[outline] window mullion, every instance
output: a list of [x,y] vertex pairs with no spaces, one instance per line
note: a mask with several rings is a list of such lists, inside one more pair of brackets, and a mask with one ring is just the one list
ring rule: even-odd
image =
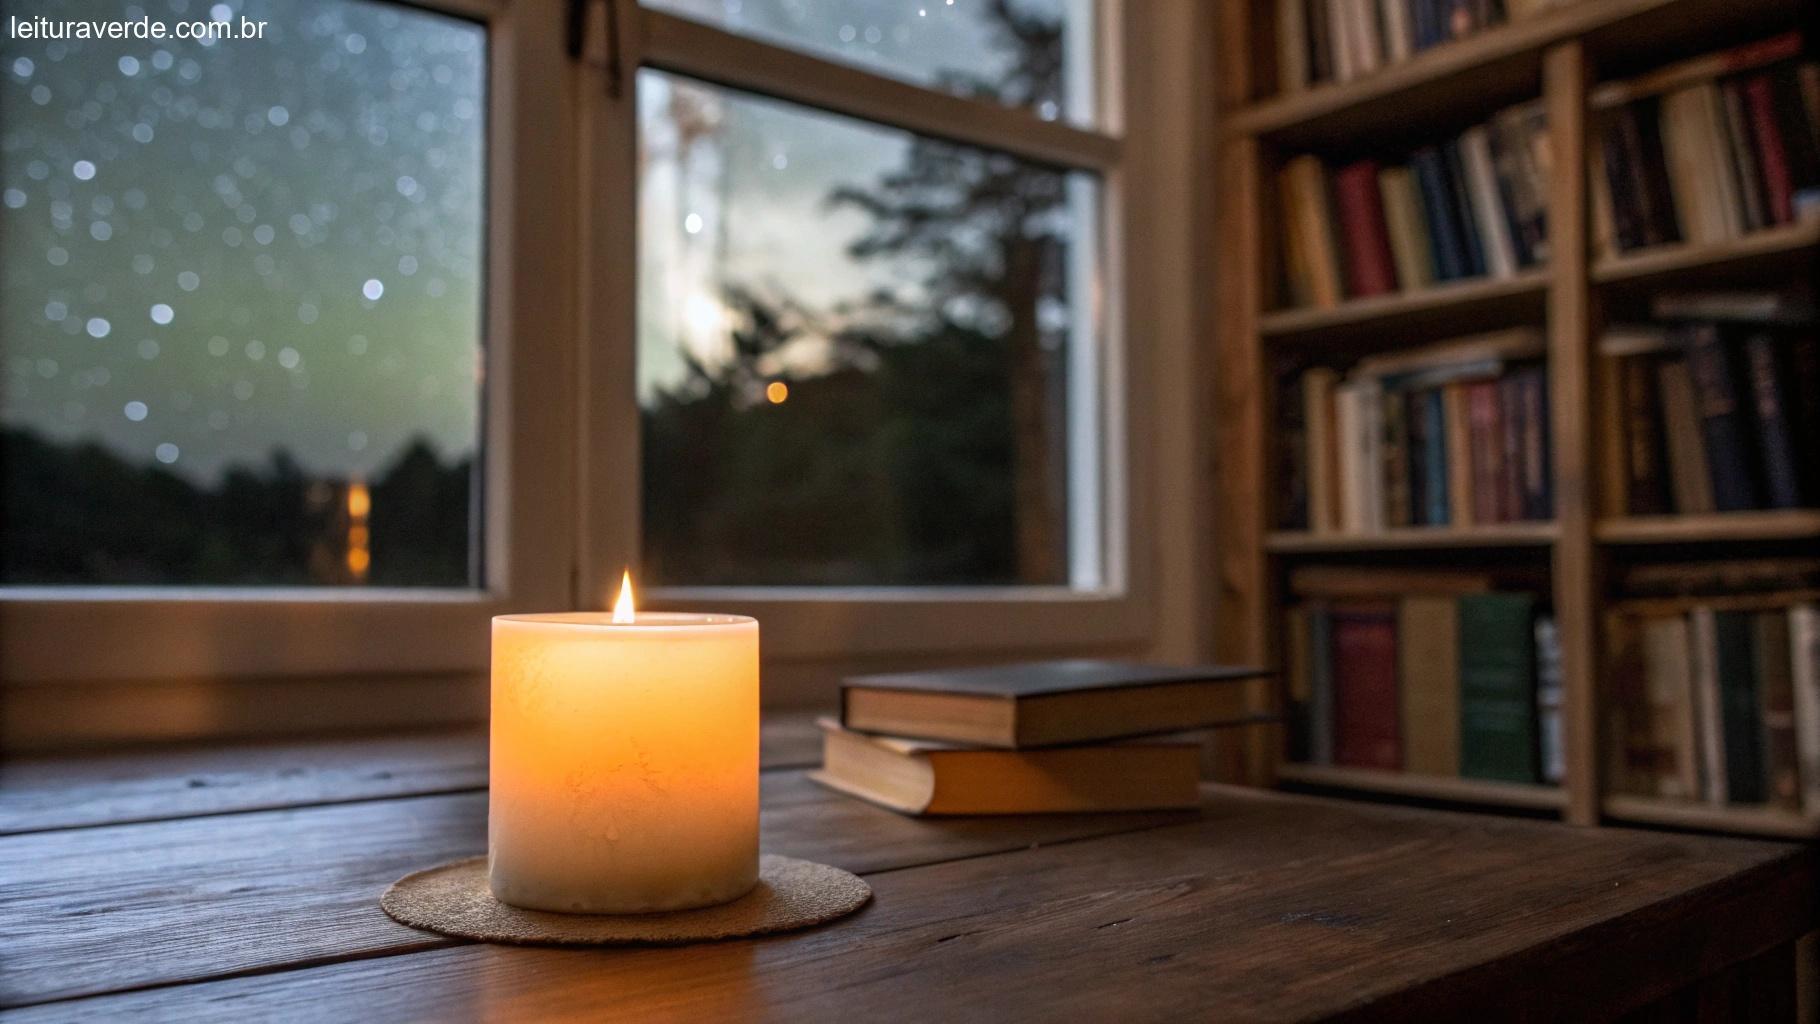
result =
[[1118,138],[1041,119],[1023,110],[947,94],[759,41],[663,12],[638,6],[631,44],[635,49],[635,63],[915,132],[1008,152],[1046,164],[1104,173],[1118,163],[1122,143]]

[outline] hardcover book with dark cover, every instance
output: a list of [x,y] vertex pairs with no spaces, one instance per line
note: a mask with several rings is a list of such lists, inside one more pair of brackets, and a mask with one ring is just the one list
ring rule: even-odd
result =
[[1727,799],[1733,803],[1763,803],[1766,799],[1761,706],[1754,666],[1754,643],[1751,611],[1720,610],[1714,613],[1715,643]]
[[851,677],[842,686],[842,726],[854,730],[1002,748],[1019,748],[1183,731],[1252,719],[1246,681],[1269,674],[1258,668],[1203,665],[1176,667],[1123,662],[1078,659],[973,668]]
[[1719,327],[1713,324],[1689,324],[1677,329],[1687,349],[1689,366],[1692,373],[1716,508],[1721,512],[1760,508],[1760,495],[1755,469],[1757,462],[1750,436],[1752,431],[1729,348]]
[[1431,237],[1431,247],[1435,258],[1437,278],[1442,281],[1460,279],[1471,275],[1472,271],[1465,250],[1465,243],[1443,158],[1439,149],[1431,146],[1416,150],[1411,157],[1411,166],[1416,176]]
[[[1763,473],[1765,504],[1771,508],[1795,508],[1803,505],[1807,488],[1796,440],[1791,431],[1790,400],[1777,339],[1765,332],[1755,332],[1744,341],[1744,351]],[[1820,440],[1809,438],[1810,445]]]
[[1628,512],[1633,515],[1656,515],[1670,511],[1668,478],[1665,469],[1665,445],[1658,414],[1661,404],[1654,356],[1647,354],[1622,356],[1618,369],[1622,381],[1625,491]]

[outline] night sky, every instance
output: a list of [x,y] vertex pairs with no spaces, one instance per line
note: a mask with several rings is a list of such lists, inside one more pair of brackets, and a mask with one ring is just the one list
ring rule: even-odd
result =
[[[263,40],[70,42],[0,39],[0,372],[0,418],[62,440],[97,439],[131,461],[165,463],[174,471],[205,481],[229,463],[261,462],[283,445],[312,472],[336,476],[374,474],[416,433],[428,437],[447,457],[472,452],[477,434],[481,290],[485,35],[475,24],[401,8],[348,0],[239,0],[214,13],[269,21]],[[104,1],[8,0],[6,12],[20,17],[197,19],[211,16],[202,0],[150,0],[144,7]]]
[[[264,40],[54,43],[0,38],[0,417],[63,441],[97,439],[131,462],[155,462],[204,482],[229,464],[261,462],[282,445],[314,473],[335,477],[376,475],[412,435],[426,436],[449,458],[471,453],[478,433],[486,35],[479,25],[367,0],[144,0],[7,0],[6,13],[21,17],[190,19],[226,16],[267,20]],[[844,252],[864,221],[824,203],[836,185],[867,185],[902,159],[907,135],[649,73],[644,80],[640,388],[659,386],[679,370],[678,345],[711,360],[726,328],[711,301],[726,282],[770,287],[825,311],[913,275],[914,268],[855,264]],[[981,29],[980,0],[663,0],[657,5],[927,84],[947,69],[991,75],[1005,60]],[[677,150],[669,98],[680,87],[710,112],[714,134],[685,153]],[[1040,110],[1042,117],[1085,119],[1090,37],[1073,30],[1067,43],[1079,72],[1066,110]],[[1025,0],[1021,5],[1086,25],[1088,0]]]

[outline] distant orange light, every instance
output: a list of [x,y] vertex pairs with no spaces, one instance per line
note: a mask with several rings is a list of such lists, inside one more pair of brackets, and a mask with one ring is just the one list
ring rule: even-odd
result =
[[357,579],[362,579],[366,574],[370,565],[370,552],[364,548],[351,548],[347,553],[346,558],[347,566],[351,574]]
[[635,611],[633,591],[628,569],[622,576],[622,585],[613,610],[612,621],[616,624],[630,624],[635,623]]
[[789,389],[787,384],[781,381],[773,381],[766,386],[765,393],[766,397],[771,404],[781,404],[789,398]]
[[350,517],[356,519],[364,518],[369,515],[371,504],[371,497],[367,486],[360,482],[354,482],[349,485],[347,496],[347,510]]

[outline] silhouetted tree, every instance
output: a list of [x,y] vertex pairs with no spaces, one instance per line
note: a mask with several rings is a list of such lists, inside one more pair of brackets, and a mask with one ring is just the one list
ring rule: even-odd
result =
[[[853,257],[927,269],[907,294],[887,289],[831,311],[844,325],[834,331],[788,299],[732,283],[723,296],[734,324],[731,357],[708,366],[684,353],[685,378],[645,400],[644,415],[646,560],[654,579],[689,582],[824,583],[1061,582],[1066,571],[1060,344],[1045,335],[1037,311],[1065,299],[1066,242],[1057,228],[1067,189],[1065,173],[953,143],[918,138],[899,167],[867,185],[838,188],[827,201],[866,213],[870,227],[850,248]],[[1014,56],[1005,74],[991,80],[951,75],[947,87],[1027,106],[1060,101],[1060,25],[999,0],[988,10],[1001,47]],[[808,372],[791,371],[775,355],[806,337],[830,346]],[[787,382],[789,400],[773,406],[761,398],[765,382]]]

